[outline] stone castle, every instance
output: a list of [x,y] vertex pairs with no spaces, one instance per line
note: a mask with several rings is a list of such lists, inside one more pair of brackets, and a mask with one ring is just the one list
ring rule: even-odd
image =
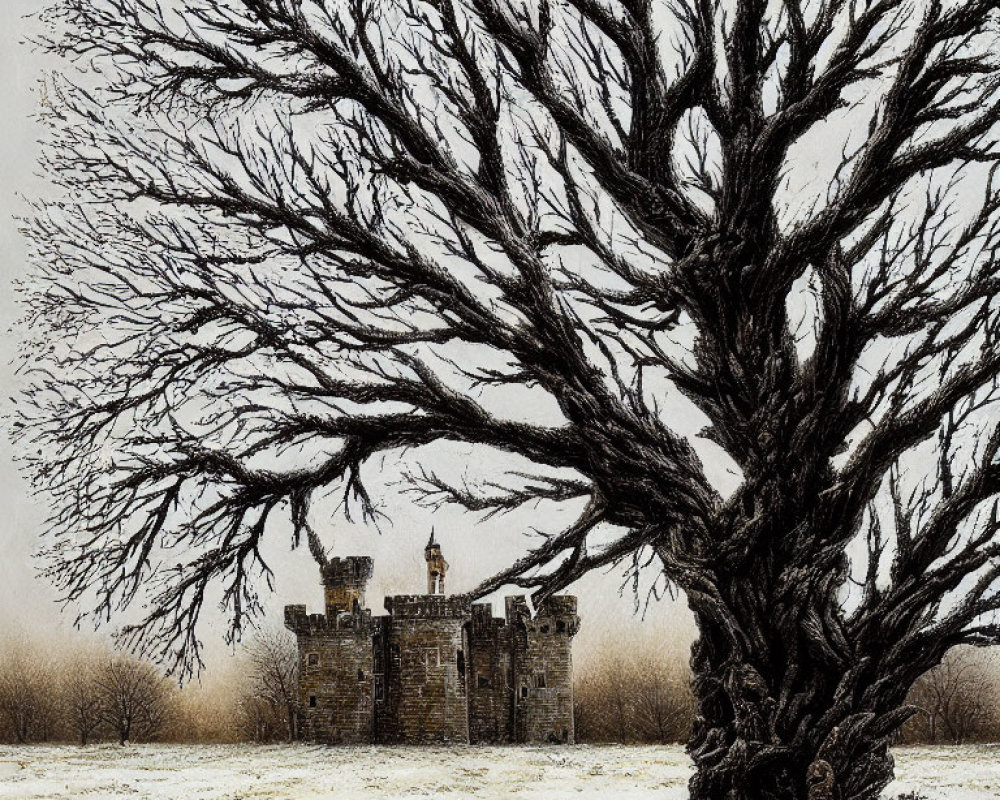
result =
[[365,589],[374,565],[370,557],[332,558],[322,570],[326,614],[307,614],[303,604],[285,607],[285,625],[296,634],[300,661],[301,738],[331,744],[466,742],[471,743],[570,743],[574,741],[571,642],[579,627],[575,596],[550,597],[531,613],[523,595],[506,597],[505,619],[493,617],[491,604],[474,604],[462,596],[445,597],[444,582],[448,565],[432,535],[426,549],[428,594],[388,596],[384,604],[389,613],[375,618],[365,606]]

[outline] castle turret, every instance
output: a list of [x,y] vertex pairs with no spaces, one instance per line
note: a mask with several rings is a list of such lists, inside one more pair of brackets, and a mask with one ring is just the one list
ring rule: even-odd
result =
[[427,563],[428,595],[444,595],[445,575],[449,566],[442,555],[440,545],[435,541],[433,528],[429,540],[425,548],[425,559]]
[[326,616],[334,621],[339,613],[350,613],[364,609],[365,603],[365,589],[373,570],[373,559],[363,555],[362,557],[333,558],[322,568],[322,578],[324,587]]

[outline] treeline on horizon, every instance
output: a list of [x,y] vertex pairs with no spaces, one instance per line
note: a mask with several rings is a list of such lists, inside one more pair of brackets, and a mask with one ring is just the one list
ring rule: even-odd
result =
[[[251,639],[237,655],[225,678],[204,686],[196,684],[180,687],[150,662],[103,646],[69,641],[56,645],[20,635],[0,640],[0,744],[56,743],[149,742],[204,744],[250,742],[273,743],[295,740],[298,725],[297,680],[298,661],[294,638],[285,631],[265,630]],[[664,744],[686,742],[695,712],[689,671],[684,658],[651,648],[609,648],[592,656],[577,672],[573,694],[577,743]],[[963,648],[952,651],[942,665],[919,680],[909,697],[917,711],[902,731],[901,744],[957,744],[1000,741],[1000,660],[991,651]]]

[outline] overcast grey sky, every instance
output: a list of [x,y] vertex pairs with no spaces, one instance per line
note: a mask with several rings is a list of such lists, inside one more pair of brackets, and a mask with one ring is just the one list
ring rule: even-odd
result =
[[[325,532],[335,554],[368,553],[376,558],[376,571],[369,594],[369,604],[379,612],[383,595],[424,590],[423,546],[432,523],[451,567],[448,590],[464,591],[509,561],[525,544],[520,532],[526,524],[542,524],[537,515],[481,522],[450,508],[439,514],[413,507],[403,498],[390,498],[387,512],[394,524],[382,526],[382,534],[341,521]],[[5,334],[0,343],[0,375],[5,399],[17,390],[12,360],[16,352],[16,339],[8,330],[19,314],[11,283],[26,274],[25,248],[13,216],[25,208],[18,196],[43,194],[46,182],[36,174],[37,130],[31,117],[38,102],[37,81],[46,65],[22,40],[31,27],[22,16],[45,5],[44,0],[4,0],[0,5],[0,55],[3,79],[0,83],[0,193],[0,279],[5,289],[0,297],[0,316]],[[44,516],[44,497],[34,498],[14,466],[10,444],[5,435],[0,436],[0,542],[0,634],[20,627],[27,632],[60,633],[68,629],[74,616],[71,610],[60,615],[53,590],[37,577],[32,557]],[[619,597],[619,573],[589,577],[573,591],[581,596],[580,611],[584,623],[576,645],[577,660],[584,661],[604,643],[620,644],[649,636],[684,649],[693,628],[684,605],[666,600],[650,610],[643,621],[633,614],[633,598],[627,593]],[[305,551],[289,553],[287,531],[275,529],[268,553],[276,573],[276,593],[267,601],[268,620],[279,625],[284,603],[307,602],[317,609],[322,599],[315,565]],[[226,659],[220,618],[208,619],[202,631],[210,668]]]
[[[25,272],[25,248],[12,215],[24,210],[18,195],[37,192],[42,182],[33,176],[37,149],[35,128],[30,116],[37,101],[35,82],[40,66],[27,47],[19,45],[25,29],[21,16],[43,5],[39,0],[6,0],[0,7],[0,106],[4,110],[0,120],[0,249],[0,273],[4,289],[0,296],[0,313],[4,334],[0,342],[0,374],[5,402],[14,389],[14,367],[11,362],[16,352],[16,342],[9,329],[18,314],[11,284]],[[13,466],[10,444],[5,435],[0,438],[0,498],[3,556],[0,560],[0,627],[8,627],[12,622],[21,621],[33,627],[38,624],[53,626],[57,619],[51,592],[31,577],[31,555],[42,516],[42,507],[30,498],[28,488]]]

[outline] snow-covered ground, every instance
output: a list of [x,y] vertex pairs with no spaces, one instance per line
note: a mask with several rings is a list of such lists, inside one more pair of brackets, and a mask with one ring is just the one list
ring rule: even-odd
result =
[[[681,748],[593,746],[572,747],[356,748],[327,748],[315,746],[132,746],[98,745],[81,748],[69,746],[0,746],[0,800],[85,798],[89,800],[311,800],[321,798],[352,800],[415,800],[468,798],[554,800],[589,798],[605,800],[683,800],[690,767]],[[885,797],[916,790],[935,800],[978,800],[1000,796],[1000,747],[902,748],[896,751],[897,778]]]

